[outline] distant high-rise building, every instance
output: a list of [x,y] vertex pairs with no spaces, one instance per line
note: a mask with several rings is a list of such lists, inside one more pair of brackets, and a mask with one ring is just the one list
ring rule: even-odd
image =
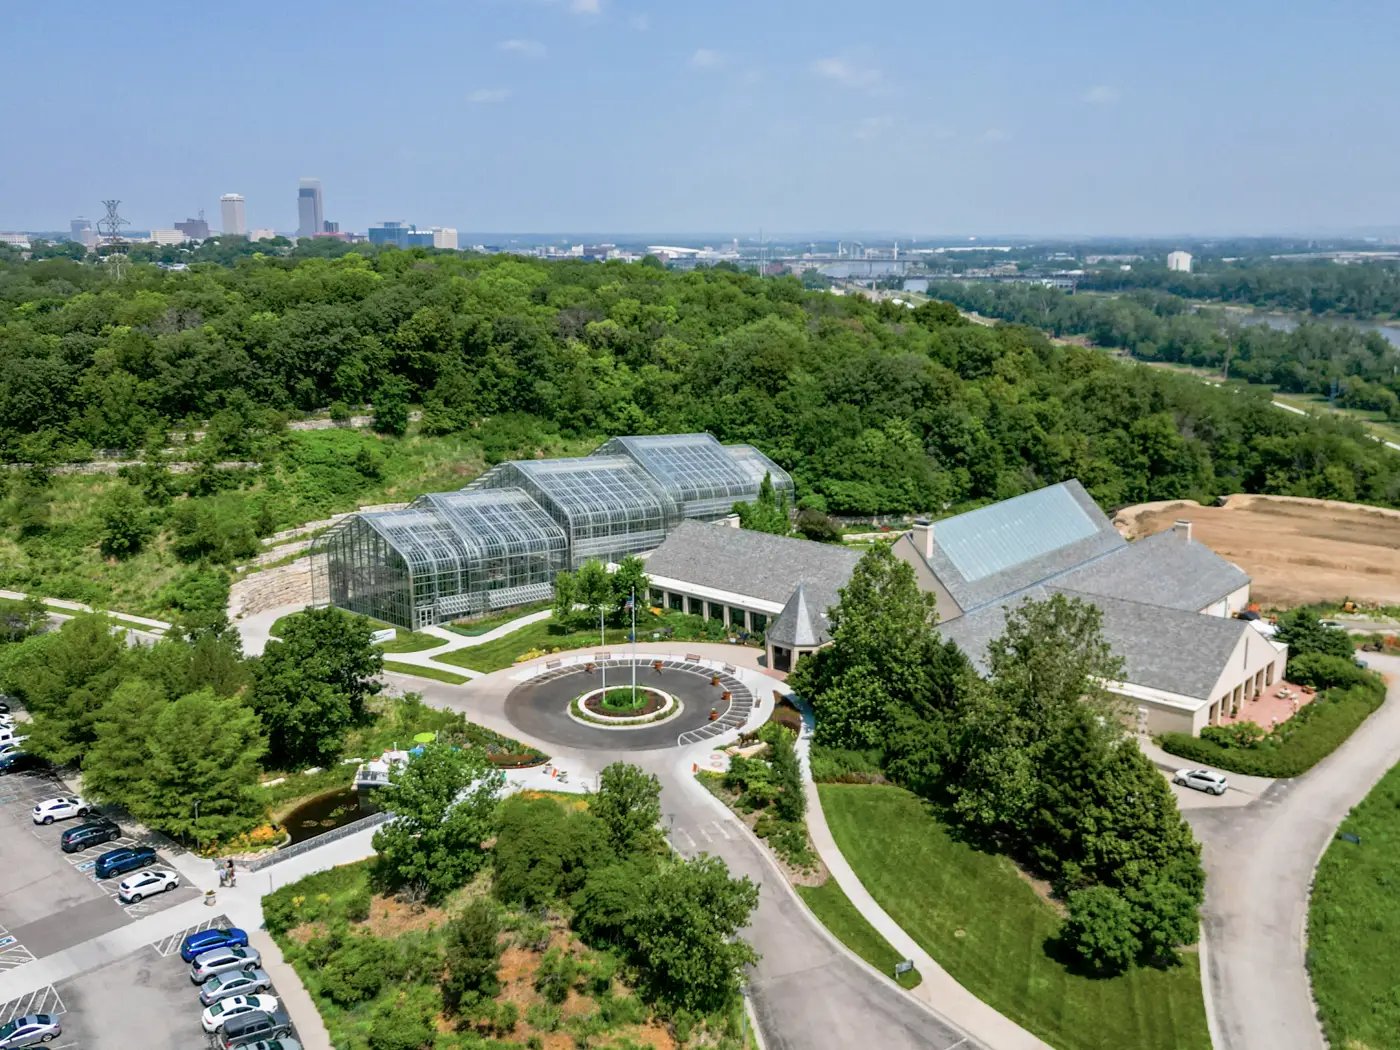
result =
[[207,222],[201,214],[200,218],[188,218],[182,222],[176,222],[173,227],[182,234],[186,240],[203,240],[210,237],[210,229]]
[[340,232],[339,223],[328,220],[324,220],[322,226],[321,233],[331,235],[338,235]]
[[319,179],[303,178],[299,182],[298,201],[298,223],[297,236],[302,237],[311,237],[324,232],[324,222],[322,188]]
[[1167,255],[1167,267],[1169,271],[1190,273],[1192,269],[1193,258],[1190,253],[1178,250],[1171,252]]
[[393,245],[401,248],[418,247],[433,247],[435,243],[435,236],[432,230],[419,230],[415,225],[397,221],[387,221],[377,226],[372,226],[367,230],[369,243],[379,245]]
[[84,217],[79,217],[70,221],[70,227],[71,239],[88,247],[92,246],[97,242],[92,221]]
[[248,231],[246,219],[246,208],[245,199],[242,195],[234,193],[227,193],[220,197],[221,221],[222,233],[229,235],[246,236]]
[[455,250],[458,248],[458,237],[456,228],[432,227],[432,243],[435,248]]

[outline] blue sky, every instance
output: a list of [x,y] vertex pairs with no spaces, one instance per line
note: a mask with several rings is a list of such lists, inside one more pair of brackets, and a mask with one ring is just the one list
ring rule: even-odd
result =
[[1400,5],[1382,3],[1172,2],[831,3],[826,0],[494,0],[188,3],[9,0],[0,16],[5,55],[5,162],[0,165],[0,229],[58,228],[114,195],[135,227],[167,226],[202,207],[215,220],[220,193],[243,192],[251,225],[293,229],[297,178],[322,178],[327,216],[354,230],[390,218],[476,231],[717,232],[884,231],[924,235],[1004,232],[1160,234],[1333,230],[1400,223],[1400,111],[1393,77]]

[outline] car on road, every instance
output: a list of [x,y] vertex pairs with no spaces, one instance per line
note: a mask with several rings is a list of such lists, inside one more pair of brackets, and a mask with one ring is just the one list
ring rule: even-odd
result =
[[131,876],[118,883],[118,895],[123,903],[139,903],[143,898],[173,890],[180,885],[178,873],[167,869],[150,869]]
[[0,1050],[8,1050],[40,1043],[46,1043],[60,1035],[62,1030],[58,1017],[50,1014],[28,1014],[12,1019],[0,1028]]
[[36,755],[18,749],[8,750],[0,750],[0,775],[37,770],[45,768],[47,763]]
[[272,983],[270,976],[262,968],[249,971],[234,971],[215,976],[202,984],[199,993],[201,1005],[208,1006],[234,996],[248,996],[270,991]]
[[60,841],[60,847],[64,853],[80,852],[94,845],[100,845],[121,838],[121,829],[115,822],[107,818],[99,817],[87,822],[69,828],[63,832]]
[[200,984],[217,975],[232,971],[258,969],[261,964],[261,957],[257,949],[245,946],[227,946],[204,952],[194,957],[190,970],[190,978],[193,983]]
[[91,812],[93,807],[79,796],[64,796],[44,800],[35,805],[32,812],[33,823],[48,825],[54,821],[75,817],[85,817]]
[[215,1003],[204,1010],[201,1016],[201,1020],[204,1030],[210,1033],[217,1032],[232,1019],[256,1012],[272,1014],[277,1011],[279,1003],[276,997],[264,994],[234,996]]
[[216,927],[189,934],[181,942],[180,955],[183,961],[192,962],[199,956],[218,948],[233,947],[247,947],[248,937],[245,931],[236,927]]
[[269,1013],[260,1011],[229,1020],[213,1041],[218,1050],[232,1050],[246,1047],[261,1050],[301,1050],[300,1044],[290,1037],[293,1030],[290,1019],[285,1009],[280,1008]]
[[1172,779],[1175,784],[1207,792],[1218,796],[1223,794],[1229,785],[1225,775],[1206,769],[1181,769],[1174,774]]
[[158,858],[154,848],[146,846],[124,847],[109,851],[99,856],[93,872],[100,881],[154,864]]

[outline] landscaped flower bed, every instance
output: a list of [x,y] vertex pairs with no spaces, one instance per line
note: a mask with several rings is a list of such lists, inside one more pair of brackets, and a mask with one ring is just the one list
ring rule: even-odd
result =
[[583,705],[589,713],[603,717],[640,717],[657,712],[667,706],[670,699],[656,690],[640,687],[634,691],[631,687],[619,687],[585,697]]

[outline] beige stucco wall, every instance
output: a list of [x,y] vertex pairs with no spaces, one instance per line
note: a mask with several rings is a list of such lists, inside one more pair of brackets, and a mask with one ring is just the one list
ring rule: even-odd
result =
[[904,533],[892,546],[892,554],[913,567],[916,581],[923,592],[935,595],[939,622],[954,619],[964,612],[932,571],[914,543],[909,533]]
[[1139,724],[1139,709],[1146,710],[1145,730],[1152,735],[1167,732],[1181,732],[1195,735],[1206,723],[1206,709],[1194,712],[1140,698],[1121,697],[1128,706],[1130,727],[1136,729]]

